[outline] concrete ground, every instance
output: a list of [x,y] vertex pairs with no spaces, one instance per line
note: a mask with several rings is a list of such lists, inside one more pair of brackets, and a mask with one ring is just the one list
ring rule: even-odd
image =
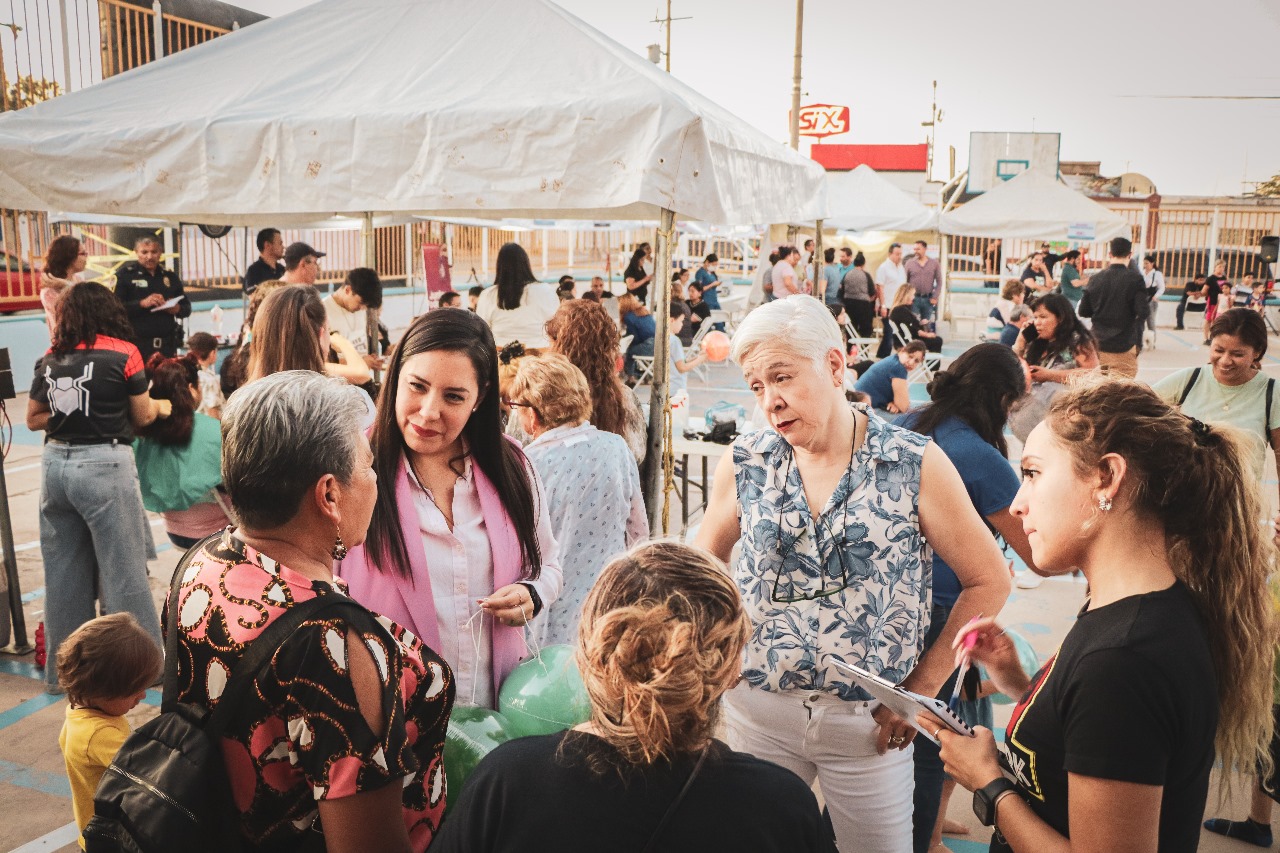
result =
[[[69,791],[56,741],[66,702],[44,694],[42,678],[30,655],[0,654],[0,815],[0,851],[75,851]],[[4,460],[28,633],[33,634],[43,611],[44,585],[39,543],[40,439],[23,428],[26,399],[22,397],[8,404],[8,416],[14,424],[13,446]],[[1043,660],[1052,654],[1078,610],[1085,590],[1082,580],[1052,579],[1033,590],[1015,590],[1000,618],[1030,640]],[[1205,352],[1198,334],[1161,329],[1158,348],[1141,356],[1141,378],[1151,382],[1181,367],[1203,363]],[[699,420],[703,408],[721,400],[742,403],[750,413],[753,404],[737,369],[729,364],[711,365],[706,379],[690,376],[693,421]],[[969,795],[960,790],[950,803],[949,816],[970,828],[969,836],[949,838],[944,843],[955,853],[975,853],[986,848],[986,836],[972,814]],[[152,518],[159,558],[150,565],[152,590],[159,603],[179,555],[167,542],[158,518]],[[1247,850],[1243,844],[1202,833],[1201,850],[1213,853]],[[1210,814],[1225,814],[1238,819],[1247,811],[1247,788],[1233,797],[1224,810],[1213,808],[1215,797],[1210,798]],[[134,726],[155,713],[159,697],[153,690],[147,702],[131,714]],[[1280,378],[1280,359],[1268,355],[1265,370]],[[997,726],[1006,723],[1010,706],[997,706]],[[947,346],[947,355],[955,356],[965,345]],[[408,321],[392,322],[393,336]],[[679,526],[678,504],[671,515]],[[394,318],[398,309],[392,304],[388,310]],[[1268,484],[1274,500],[1274,479]],[[1279,821],[1272,824],[1280,837]]]

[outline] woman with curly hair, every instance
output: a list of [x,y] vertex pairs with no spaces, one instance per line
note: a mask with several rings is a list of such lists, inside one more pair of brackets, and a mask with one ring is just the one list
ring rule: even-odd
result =
[[715,738],[721,696],[740,679],[743,646],[751,630],[734,583],[710,553],[673,542],[655,542],[638,547],[607,566],[586,601],[579,626],[577,660],[591,704],[591,720],[565,733],[520,739],[497,747],[475,770],[432,849],[450,853],[532,849],[564,851],[705,851],[710,850],[833,851],[812,791],[797,776],[769,762],[733,750]]
[[619,336],[618,329],[602,305],[585,300],[574,300],[562,304],[545,328],[551,341],[551,351],[563,355],[583,373],[591,390],[592,409],[589,420],[597,429],[622,436],[639,465],[646,457],[647,431],[642,412],[635,396],[618,377]]
[[[160,643],[160,626],[147,578],[147,560],[155,558],[154,545],[139,491],[132,442],[135,431],[170,413],[170,402],[151,399],[141,354],[130,340],[133,333],[120,302],[104,285],[90,282],[70,287],[61,301],[52,347],[37,363],[25,415],[28,430],[45,432],[40,510],[40,537],[46,588],[45,622],[47,648],[56,649],[77,628],[97,615],[97,598],[104,612],[131,612],[148,634]],[[45,672],[48,692],[59,692],[56,669],[51,665]]]

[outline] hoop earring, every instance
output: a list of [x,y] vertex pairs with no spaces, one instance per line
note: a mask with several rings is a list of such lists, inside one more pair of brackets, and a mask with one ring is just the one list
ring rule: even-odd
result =
[[1098,497],[1098,508],[1103,512],[1109,512],[1112,508],[1113,504],[1111,499],[1104,495]]
[[338,529],[335,536],[335,542],[331,553],[334,560],[340,562],[348,555],[349,550],[344,543],[340,533],[340,529]]

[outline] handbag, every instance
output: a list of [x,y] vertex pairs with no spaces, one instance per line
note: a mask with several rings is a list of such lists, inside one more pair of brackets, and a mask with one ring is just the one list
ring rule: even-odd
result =
[[1018,400],[1011,409],[1008,422],[1010,429],[1019,440],[1025,443],[1030,433],[1045,417],[1053,397],[1067,386],[1057,382],[1034,383],[1030,392]]

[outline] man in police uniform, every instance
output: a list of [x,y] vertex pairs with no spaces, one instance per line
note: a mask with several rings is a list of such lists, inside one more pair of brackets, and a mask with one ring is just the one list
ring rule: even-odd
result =
[[[154,236],[144,236],[135,242],[136,261],[128,262],[118,270],[116,276],[115,295],[121,301],[134,332],[133,340],[145,362],[153,352],[159,351],[170,357],[175,356],[182,341],[182,329],[179,319],[191,315],[191,305],[184,292],[183,284],[177,274],[167,270],[160,264],[161,244]],[[176,304],[155,310],[174,298],[180,299]]]

